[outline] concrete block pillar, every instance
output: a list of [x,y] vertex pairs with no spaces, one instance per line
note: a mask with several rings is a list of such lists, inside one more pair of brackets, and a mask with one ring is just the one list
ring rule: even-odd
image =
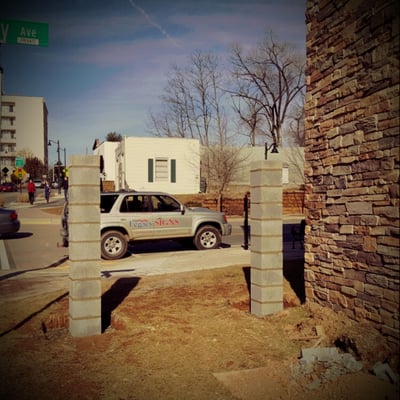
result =
[[101,260],[100,247],[100,183],[99,156],[72,156],[70,160],[69,173],[69,256],[70,267],[69,310],[69,330],[72,336],[89,336],[101,333],[101,274],[100,264]]
[[272,314],[283,310],[283,254],[282,223],[282,162],[273,160],[265,160],[256,162],[251,165],[250,179],[251,189],[251,210],[250,214],[251,236],[251,313],[260,316]]

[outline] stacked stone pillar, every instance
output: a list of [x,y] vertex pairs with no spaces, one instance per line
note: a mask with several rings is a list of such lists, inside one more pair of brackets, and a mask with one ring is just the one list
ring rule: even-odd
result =
[[89,336],[101,333],[101,288],[100,265],[100,204],[99,156],[72,156],[70,160],[69,175],[69,257],[70,265],[69,316],[69,329],[72,336]]
[[282,162],[273,160],[254,162],[251,167],[250,177],[251,189],[251,213],[250,217],[251,229],[251,313],[260,316],[272,314],[283,310],[283,252],[282,229]]

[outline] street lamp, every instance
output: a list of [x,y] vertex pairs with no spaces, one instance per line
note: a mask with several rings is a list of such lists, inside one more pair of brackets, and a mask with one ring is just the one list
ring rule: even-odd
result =
[[271,154],[275,154],[279,153],[277,147],[276,143],[274,141],[269,147],[267,143],[265,143],[265,160],[267,160],[267,155],[269,150],[271,150]]
[[58,139],[57,141],[52,140],[48,140],[48,146],[51,146],[52,144],[53,143],[57,145],[57,154],[58,158],[57,162],[58,170],[58,185],[59,193],[61,193],[61,178],[60,167],[62,164],[60,160],[60,150],[62,149],[64,152],[64,169],[66,166],[66,148],[64,148],[60,147],[60,143]]

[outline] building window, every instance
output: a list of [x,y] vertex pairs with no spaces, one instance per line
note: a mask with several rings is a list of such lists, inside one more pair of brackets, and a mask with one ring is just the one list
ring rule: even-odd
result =
[[15,124],[15,118],[13,117],[8,117],[4,116],[3,119],[3,120],[6,126],[8,124],[10,126],[14,126]]
[[158,182],[167,182],[169,173],[168,168],[168,159],[166,158],[156,158],[155,161],[155,181]]
[[171,183],[176,183],[176,160],[174,159],[169,160],[168,158],[160,158],[153,159],[148,159],[148,182],[167,182],[170,180]]

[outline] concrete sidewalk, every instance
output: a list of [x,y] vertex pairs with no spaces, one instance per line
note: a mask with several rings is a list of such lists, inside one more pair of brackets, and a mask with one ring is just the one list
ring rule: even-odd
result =
[[[102,279],[116,279],[126,277],[141,277],[151,275],[166,275],[174,273],[187,272],[228,267],[237,265],[244,267],[251,266],[251,250],[244,250],[240,245],[212,250],[202,251],[200,258],[198,250],[185,250],[134,254],[123,259],[112,261],[99,260]],[[69,288],[69,262],[66,258],[44,268],[25,270],[12,269],[8,270],[0,270],[0,309],[7,303],[22,300],[29,301],[29,297],[46,297],[46,294],[57,293],[61,291],[68,292]],[[302,250],[288,248],[285,254],[285,262],[302,259]]]

